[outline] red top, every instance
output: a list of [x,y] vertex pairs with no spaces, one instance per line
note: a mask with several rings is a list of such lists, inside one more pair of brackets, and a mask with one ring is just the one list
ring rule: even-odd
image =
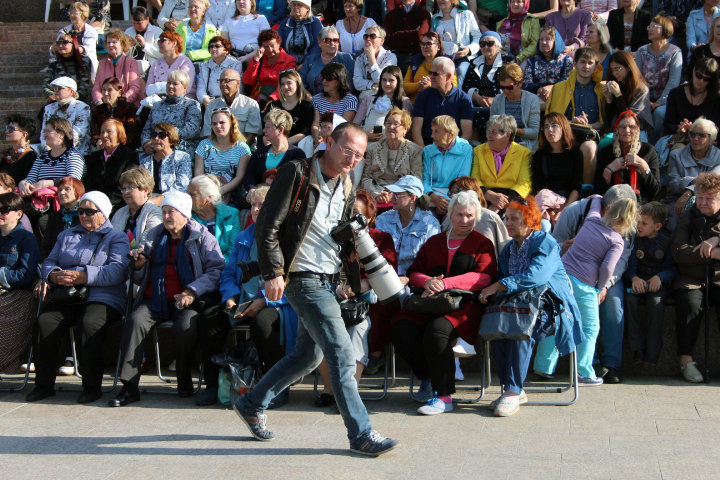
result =
[[273,86],[274,88],[270,97],[273,101],[279,99],[277,88],[280,73],[285,70],[296,69],[297,66],[295,58],[284,51],[281,47],[277,61],[272,65],[270,65],[267,56],[263,56],[260,63],[253,57],[243,75],[242,80],[244,84],[252,86],[253,90],[252,97],[257,100],[260,91],[259,86]]
[[[181,293],[184,289],[181,283],[177,272],[175,268],[173,259],[175,259],[177,255],[177,247],[180,239],[171,239],[171,247],[169,252],[169,256],[165,271],[165,290],[166,300],[174,302],[175,300],[174,296]],[[150,281],[144,292],[144,298],[152,298],[152,281]]]

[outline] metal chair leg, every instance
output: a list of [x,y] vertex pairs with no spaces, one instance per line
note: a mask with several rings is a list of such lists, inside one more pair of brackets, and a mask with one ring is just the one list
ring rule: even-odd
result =
[[[31,341],[27,362],[27,368],[23,377],[22,383],[17,387],[0,387],[0,392],[18,392],[23,390],[29,383],[30,367],[32,363],[33,351],[33,345]],[[13,380],[12,378],[8,379],[2,380]]]
[[549,406],[569,406],[573,404],[578,400],[579,394],[579,385],[577,381],[577,360],[576,351],[572,351],[569,356],[570,363],[568,384],[560,387],[533,387],[525,388],[526,392],[562,393],[572,389],[573,391],[573,397],[568,401],[528,401],[525,405],[532,406],[540,406],[544,405]]

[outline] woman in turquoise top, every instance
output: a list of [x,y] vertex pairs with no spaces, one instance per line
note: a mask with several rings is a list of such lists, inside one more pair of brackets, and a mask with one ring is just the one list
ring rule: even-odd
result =
[[267,170],[276,169],[288,162],[293,160],[306,158],[304,151],[288,142],[288,136],[293,126],[293,119],[287,111],[275,108],[271,108],[265,116],[265,122],[263,132],[264,138],[270,144],[259,147],[251,157],[243,181],[243,185],[248,192],[253,188],[263,182],[263,175]]
[[442,215],[446,213],[449,200],[448,191],[450,182],[458,177],[471,175],[473,151],[468,141],[458,136],[459,128],[454,118],[448,115],[439,115],[432,120],[431,128],[433,143],[423,148],[423,176],[422,181],[425,194],[429,196],[438,214]]
[[200,175],[192,179],[186,191],[192,197],[192,218],[206,227],[218,242],[226,262],[231,254],[236,237],[242,230],[240,223],[238,210],[221,202],[220,183],[214,175]]
[[195,63],[204,63],[211,57],[208,47],[210,39],[218,35],[217,27],[206,21],[205,15],[210,5],[209,0],[190,0],[188,7],[189,20],[181,22],[177,26],[175,31],[182,36],[185,43],[185,49],[182,53],[188,57]]

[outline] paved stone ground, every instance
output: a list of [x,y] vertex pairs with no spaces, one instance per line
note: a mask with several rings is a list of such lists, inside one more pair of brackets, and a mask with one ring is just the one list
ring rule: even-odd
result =
[[[492,387],[480,406],[459,405],[454,412],[433,417],[416,416],[417,405],[407,396],[407,380],[401,378],[383,402],[367,402],[373,424],[382,434],[400,440],[400,447],[377,460],[350,454],[341,418],[335,411],[314,409],[311,383],[293,387],[290,404],[269,414],[269,424],[278,438],[269,444],[254,441],[232,411],[222,408],[199,408],[189,399],[149,394],[133,406],[112,409],[105,406],[110,395],[87,407],[75,403],[77,393],[60,392],[54,398],[35,404],[24,403],[24,393],[0,393],[0,478],[107,479],[183,478],[202,479],[325,479],[519,478],[524,479],[710,479],[720,477],[720,390],[717,385],[690,385],[673,378],[630,377],[625,384],[581,389],[579,403],[568,407],[525,406],[512,418],[496,419],[484,405],[497,395],[498,387]],[[531,394],[531,399],[550,399],[558,394]],[[471,376],[465,385],[478,380]]]

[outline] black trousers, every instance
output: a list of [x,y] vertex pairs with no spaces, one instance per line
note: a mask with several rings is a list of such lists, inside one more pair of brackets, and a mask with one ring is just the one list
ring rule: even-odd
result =
[[455,393],[455,371],[454,354],[452,348],[454,342],[458,335],[452,324],[444,317],[437,317],[427,322],[424,327],[419,326],[408,320],[400,320],[393,324],[391,331],[392,342],[396,350],[410,365],[415,375],[422,380],[431,379],[433,390],[437,392],[440,397]]
[[250,320],[250,332],[251,338],[256,346],[261,363],[263,374],[267,373],[273,365],[285,356],[285,349],[281,342],[281,325],[279,313],[275,307],[266,307],[259,312],[255,317]]
[[190,307],[183,309],[176,309],[174,302],[168,302],[168,320],[151,311],[152,300],[146,298],[136,307],[126,321],[122,339],[122,358],[120,378],[124,383],[138,386],[140,379],[140,368],[146,348],[146,338],[151,329],[159,322],[169,320],[173,322],[172,331],[179,391],[188,391],[193,389],[191,370],[195,347],[200,341],[206,386],[217,387],[219,368],[209,360],[215,354],[221,352],[230,325],[219,303],[219,294],[198,298]]
[[44,307],[38,319],[38,346],[35,353],[36,375],[36,385],[49,388],[54,387],[57,366],[64,351],[60,349],[71,327],[78,327],[80,331],[80,344],[78,359],[83,388],[88,390],[101,388],[103,372],[104,345],[109,326],[123,316],[118,310],[101,303],[89,302],[81,305],[56,305],[52,303]]

